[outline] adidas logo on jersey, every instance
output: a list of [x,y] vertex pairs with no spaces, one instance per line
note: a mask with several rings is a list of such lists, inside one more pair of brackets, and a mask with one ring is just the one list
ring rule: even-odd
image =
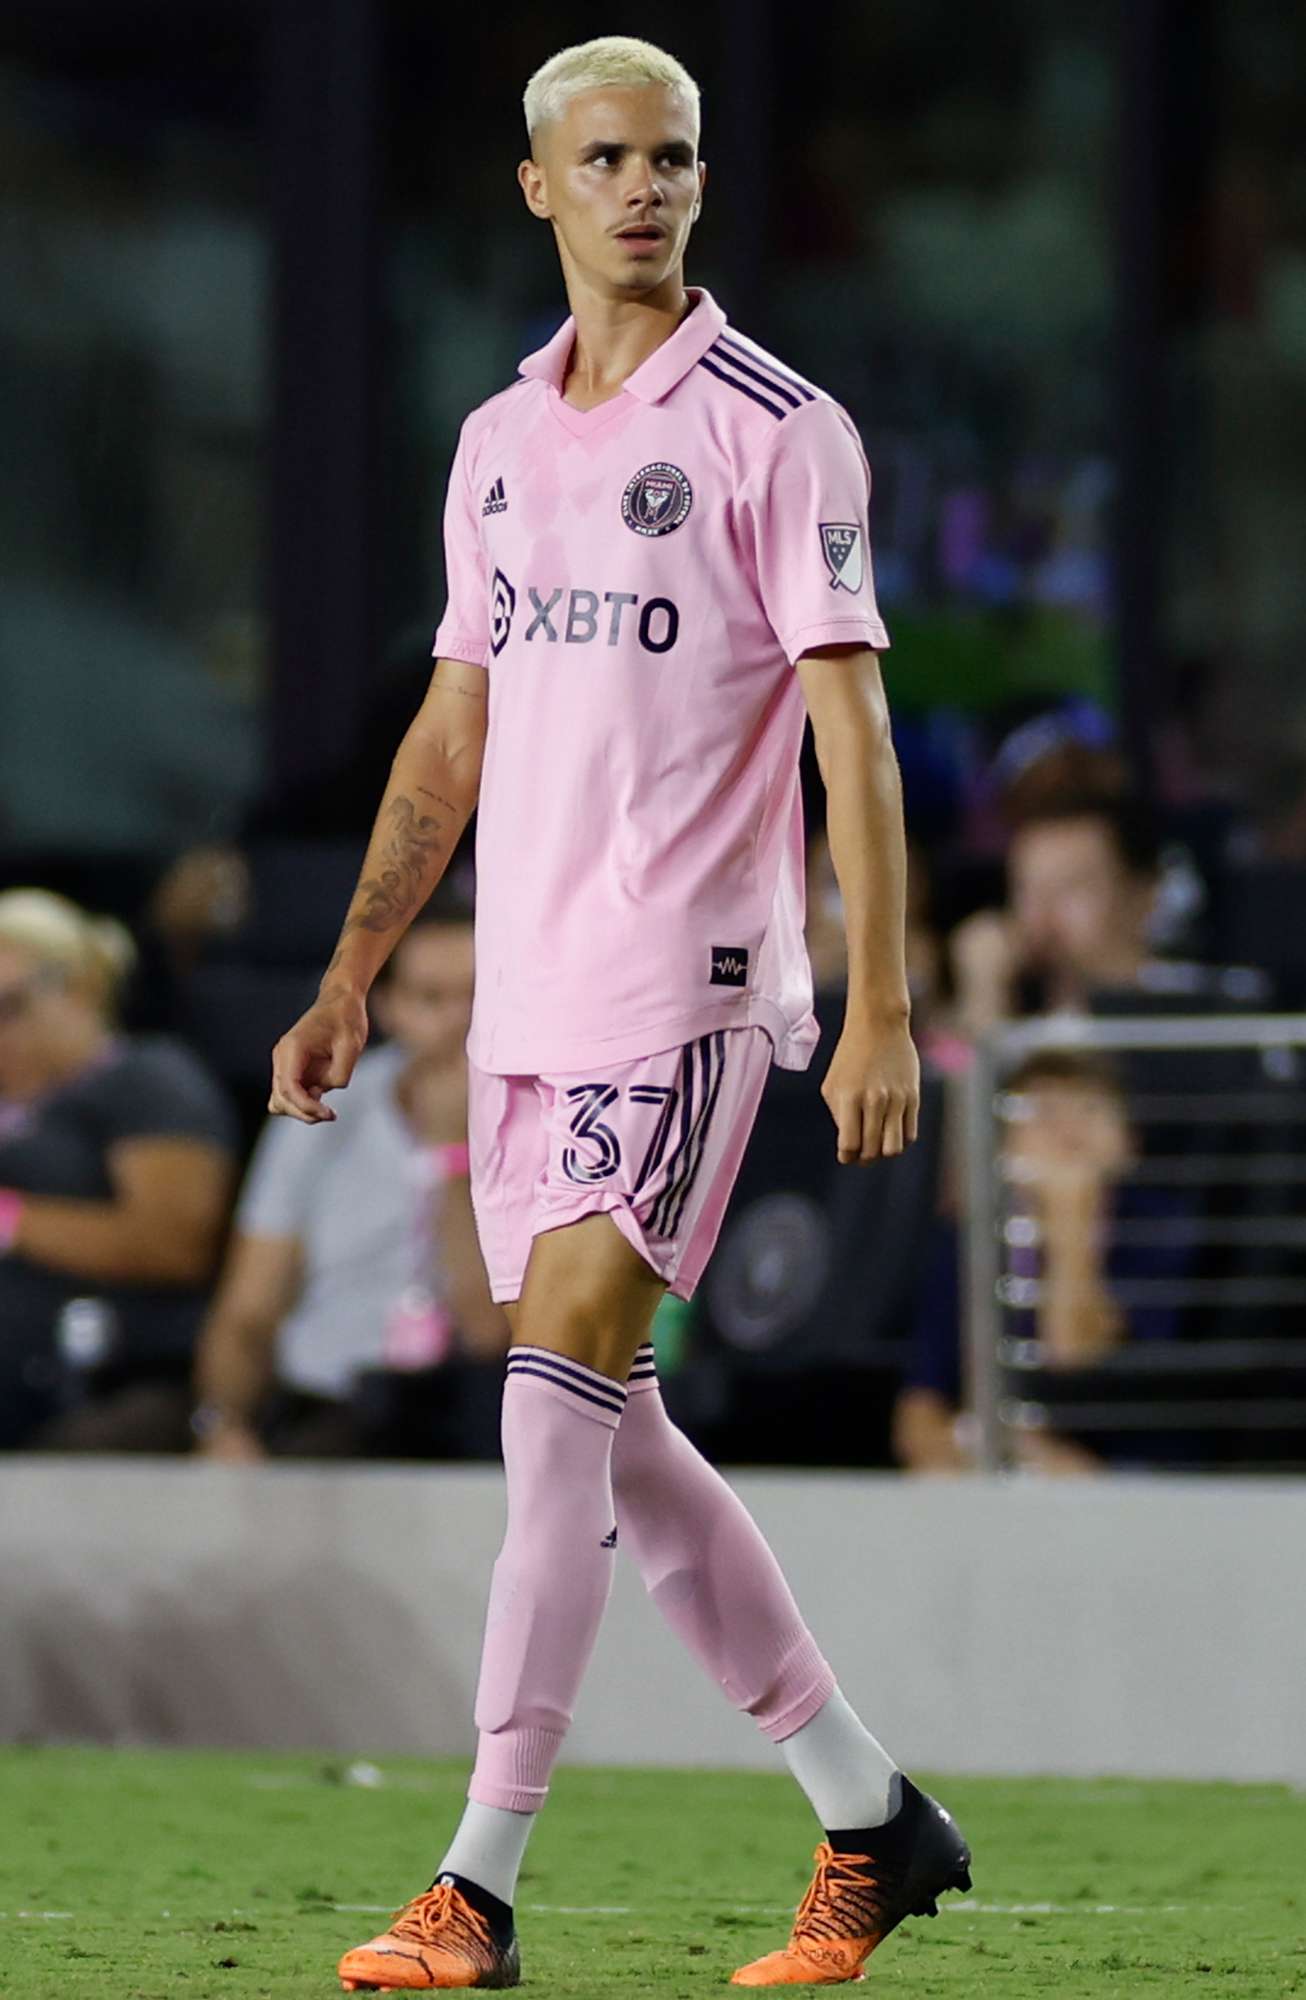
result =
[[495,480],[488,491],[482,507],[482,518],[507,511],[507,504],[503,480],[501,476]]

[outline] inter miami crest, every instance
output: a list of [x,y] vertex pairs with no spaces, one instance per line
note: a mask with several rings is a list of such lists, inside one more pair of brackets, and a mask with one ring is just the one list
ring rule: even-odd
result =
[[665,535],[680,527],[689,515],[693,502],[692,486],[681,469],[670,463],[658,462],[642,468],[628,483],[622,498],[622,517],[628,527],[638,534],[649,537]]
[[857,592],[862,585],[864,568],[862,532],[859,525],[843,523],[821,523],[820,530],[822,548],[830,576],[832,589],[844,588],[851,593]]

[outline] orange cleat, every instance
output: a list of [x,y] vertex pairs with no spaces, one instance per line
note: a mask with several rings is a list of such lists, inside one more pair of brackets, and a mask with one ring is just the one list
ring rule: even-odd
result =
[[879,1856],[836,1852],[824,1841],[816,1850],[816,1873],[798,1909],[787,1946],[735,1971],[731,1983],[746,1986],[810,1985],[844,1983],[864,1979],[863,1966],[872,1952],[909,1915],[937,1915],[937,1895],[949,1889],[970,1889],[970,1851],[948,1813],[932,1799],[904,1780],[904,1820]]
[[442,1988],[508,1988],[520,1984],[520,1958],[515,1936],[504,1947],[494,1938],[489,1921],[474,1908],[454,1884],[444,1880],[399,1910],[388,1930],[344,1955],[337,1970],[345,1991],[428,1990]]

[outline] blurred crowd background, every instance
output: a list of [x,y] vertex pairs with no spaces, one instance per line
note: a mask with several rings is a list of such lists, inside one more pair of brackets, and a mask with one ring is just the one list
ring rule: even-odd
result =
[[[689,271],[743,327],[840,397],[861,427],[876,479],[871,526],[911,844],[910,967],[927,1082],[921,1142],[895,1166],[839,1175],[814,1070],[774,1077],[717,1257],[693,1306],[665,1305],[655,1333],[673,1412],[721,1459],[958,1471],[993,1458],[1050,1471],[1306,1464],[1306,668],[1306,152],[1306,12],[1269,0],[1021,0],[970,12],[937,0],[885,0],[814,19],[772,0],[665,1],[653,26],[595,6],[506,4],[477,20],[399,0],[9,0],[0,43],[0,1447],[280,1455],[494,1456],[504,1324],[484,1291],[466,1193],[461,1045],[470,994],[471,853],[463,853],[377,995],[374,1043],[332,1129],[263,1128],[269,1048],[310,997],[334,939],[393,750],[424,687],[443,590],[439,520],[458,424],[563,317],[555,255],[515,191],[524,78],[559,45],[613,29],[655,34],[702,82],[709,192]],[[808,782],[810,937],[828,1053],[843,979],[840,915],[816,781]]]

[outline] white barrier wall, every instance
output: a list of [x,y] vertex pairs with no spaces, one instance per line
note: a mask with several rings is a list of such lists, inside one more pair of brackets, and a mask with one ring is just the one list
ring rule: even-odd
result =
[[[1168,1479],[911,1481],[887,1476],[742,1474],[735,1481],[773,1542],[854,1704],[905,1765],[960,1772],[1162,1775],[1306,1781],[1306,1482]],[[0,1736],[467,1754],[470,1716],[485,1586],[502,1527],[500,1476],[495,1469],[228,1467],[162,1461],[17,1459],[0,1464]],[[568,1748],[575,1761],[769,1766],[775,1753],[707,1684],[660,1625],[628,1563],[619,1563],[618,1583]]]

